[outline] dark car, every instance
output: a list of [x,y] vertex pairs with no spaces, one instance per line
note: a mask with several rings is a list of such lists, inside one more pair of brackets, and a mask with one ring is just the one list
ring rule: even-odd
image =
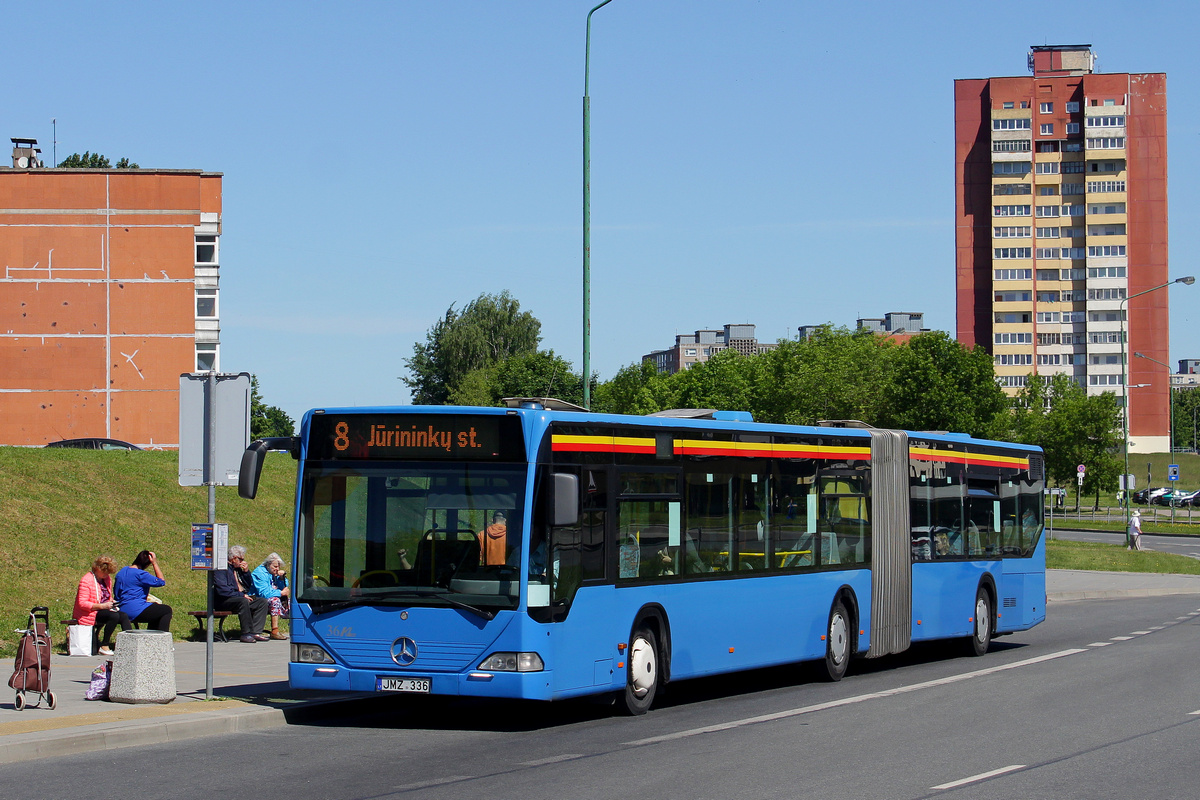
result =
[[67,448],[97,450],[115,450],[138,451],[144,449],[130,443],[113,439],[89,437],[85,438],[67,439],[50,443],[44,446],[50,448]]
[[1154,498],[1170,490],[1164,487],[1162,488],[1148,488],[1135,491],[1132,496],[1133,503],[1147,504],[1152,502]]

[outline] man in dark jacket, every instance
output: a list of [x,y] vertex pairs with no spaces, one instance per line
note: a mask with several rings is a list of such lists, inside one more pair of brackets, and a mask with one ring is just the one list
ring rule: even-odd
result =
[[240,642],[251,643],[270,639],[262,632],[269,607],[268,601],[264,598],[252,595],[252,583],[246,565],[246,552],[244,547],[235,545],[228,548],[228,565],[227,569],[214,572],[214,607],[219,610],[236,611],[239,615],[241,631]]

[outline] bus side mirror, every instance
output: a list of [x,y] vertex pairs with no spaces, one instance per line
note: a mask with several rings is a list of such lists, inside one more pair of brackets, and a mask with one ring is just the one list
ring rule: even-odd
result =
[[289,450],[295,459],[299,457],[299,439],[295,437],[272,437],[256,440],[249,445],[242,455],[238,480],[238,495],[245,499],[254,499],[257,493],[264,459],[268,450]]
[[572,526],[578,524],[579,518],[579,503],[578,476],[570,473],[553,473],[553,506],[551,510],[551,524],[555,527]]

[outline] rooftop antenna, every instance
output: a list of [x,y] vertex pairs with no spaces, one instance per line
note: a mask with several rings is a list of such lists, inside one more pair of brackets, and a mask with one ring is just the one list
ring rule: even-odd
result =
[[56,148],[57,141],[56,140],[56,118],[52,118],[52,163],[53,167],[57,167]]

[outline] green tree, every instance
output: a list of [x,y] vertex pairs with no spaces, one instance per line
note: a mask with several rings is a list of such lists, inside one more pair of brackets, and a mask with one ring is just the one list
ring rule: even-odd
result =
[[251,439],[292,436],[295,429],[294,421],[283,411],[277,407],[265,405],[260,394],[257,376],[251,375],[251,407],[250,411]]
[[671,381],[673,377],[660,372],[652,362],[645,361],[623,367],[611,380],[597,385],[592,396],[592,409],[598,412],[642,415],[680,406],[676,401],[677,394]]
[[992,359],[980,346],[968,350],[944,332],[934,331],[916,336],[894,351],[877,425],[912,430],[943,430],[983,437],[995,436],[1009,403],[996,382]]
[[[1120,409],[1115,395],[1110,392],[1089,396],[1083,388],[1068,376],[1060,374],[1048,378],[1032,375],[1017,397],[1013,418],[1013,434],[1021,441],[1043,447],[1047,475],[1059,485],[1076,483],[1076,506],[1078,510],[1081,493],[1093,495],[1098,509],[1100,493],[1116,490],[1122,467],[1120,455],[1123,438]],[[1080,463],[1086,467],[1085,480],[1081,491],[1077,483],[1077,467]]]
[[440,405],[449,402],[451,395],[461,397],[469,391],[474,397],[478,390],[481,376],[474,376],[466,383],[467,376],[474,371],[493,367],[511,356],[535,354],[540,340],[540,323],[531,313],[520,311],[520,303],[506,291],[498,295],[481,295],[459,312],[452,305],[427,333],[425,343],[415,343],[413,356],[405,361],[409,374],[401,378],[411,390],[413,403]]
[[473,370],[465,375],[449,392],[447,403],[454,405],[497,406],[505,397],[551,397],[576,404],[582,404],[582,378],[572,371],[572,364],[550,350],[540,350],[533,353],[513,355],[492,365]]
[[1189,448],[1196,453],[1198,445],[1196,438],[1197,422],[1200,418],[1200,392],[1195,388],[1181,388],[1172,392],[1173,438],[1176,448]]
[[[93,153],[86,151],[81,155],[75,152],[57,164],[57,168],[84,168],[105,169],[114,168],[108,158],[98,153]],[[130,161],[127,157],[120,158],[115,167],[117,169],[135,169],[140,168],[138,164]]]

